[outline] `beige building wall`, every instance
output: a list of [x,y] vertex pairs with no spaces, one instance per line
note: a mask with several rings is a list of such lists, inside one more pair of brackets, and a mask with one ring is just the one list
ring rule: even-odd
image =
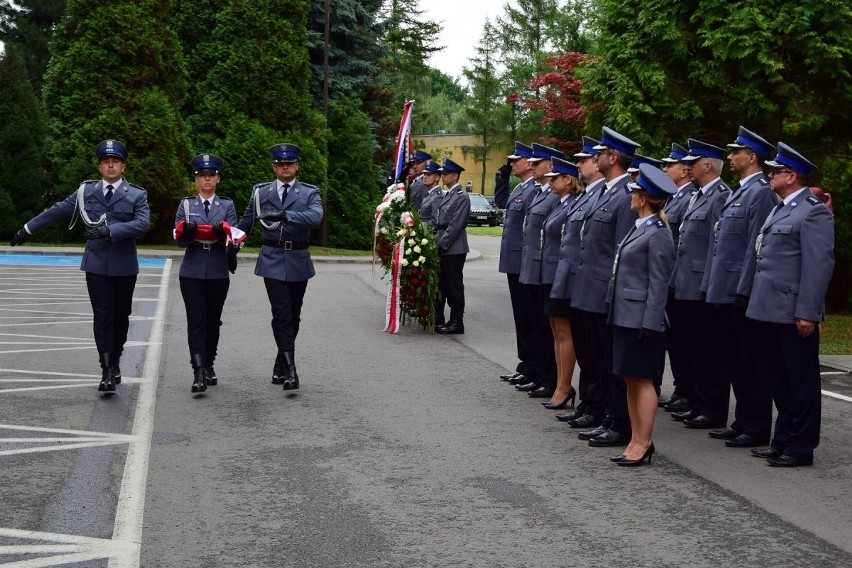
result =
[[464,155],[462,148],[481,145],[481,138],[475,135],[465,134],[433,134],[429,135],[416,135],[412,137],[414,147],[425,151],[432,155],[434,160],[441,162],[446,156],[466,169],[461,175],[460,182],[463,187],[467,187],[467,181],[471,182],[473,192],[492,196],[494,192],[494,175],[500,166],[504,164],[508,155],[512,153],[513,147],[491,151],[486,165],[485,188],[481,187],[482,183],[482,164],[474,162],[473,158]]

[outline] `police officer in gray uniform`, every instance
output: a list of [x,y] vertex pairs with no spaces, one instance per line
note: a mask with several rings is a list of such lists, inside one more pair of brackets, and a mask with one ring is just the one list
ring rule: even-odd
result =
[[[236,256],[225,253],[228,246],[227,231],[238,223],[234,204],[229,198],[215,194],[220,178],[222,159],[212,154],[199,154],[190,161],[199,195],[180,200],[176,215],[175,226],[182,229],[180,236],[175,235],[178,246],[186,249],[179,273],[180,287],[187,314],[187,334],[193,377],[191,393],[205,392],[207,387],[219,384],[214,367],[220,335],[221,316],[229,288],[229,268],[233,273],[236,268]],[[199,226],[212,230],[212,234],[201,234]]]
[[418,150],[413,150],[410,161],[412,170],[414,177],[410,187],[410,197],[413,205],[419,211],[422,205],[422,202],[428,191],[423,179],[423,172],[426,162],[431,160],[432,156],[424,151]]
[[536,194],[536,183],[533,175],[532,164],[528,161],[533,152],[532,147],[516,140],[514,153],[508,156],[513,175],[521,180],[509,195],[505,209],[498,270],[506,275],[515,328],[517,356],[519,361],[514,372],[501,375],[501,379],[506,380],[515,385],[531,383],[535,378],[534,355],[535,346],[530,328],[531,324],[531,309],[528,305],[527,297],[519,280],[523,242],[523,223],[529,204]]
[[713,386],[715,378],[708,368],[708,361],[714,357],[719,339],[708,333],[706,322],[711,315],[701,288],[705,273],[708,269],[712,256],[709,252],[714,226],[731,191],[720,178],[725,150],[717,146],[689,138],[689,155],[683,159],[691,164],[691,173],[698,190],[691,198],[682,220],[675,266],[669,285],[675,289],[675,299],[680,302],[683,329],[673,328],[672,332],[684,334],[692,339],[693,347],[692,356],[703,363],[695,366],[694,400],[689,411],[672,413],[673,419],[683,421],[689,428],[717,428],[725,425],[727,418],[727,403],[721,405],[713,398],[716,393]]
[[570,306],[575,277],[578,270],[582,243],[580,236],[591,196],[598,197],[606,181],[597,166],[595,158],[600,141],[583,135],[581,151],[574,154],[581,181],[586,184],[585,192],[569,207],[560,245],[560,257],[554,277],[551,298],[558,304],[563,301],[568,303],[568,315],[576,358],[580,371],[578,391],[580,402],[574,410],[556,415],[557,420],[568,422],[572,428],[593,428],[599,426],[603,420],[608,394],[603,393],[597,372],[596,356],[585,333],[582,312]]
[[[675,300],[674,288],[669,288],[669,295],[666,308],[666,313],[670,323],[666,331],[666,343],[669,359],[670,369],[674,379],[674,391],[669,397],[660,400],[659,404],[667,411],[685,411],[691,409],[689,399],[694,397],[694,378],[697,372],[696,367],[700,362],[690,351],[692,346],[688,335],[682,332],[684,328],[679,302]],[[677,192],[671,197],[664,209],[675,245],[679,242],[680,227],[681,221],[692,196],[696,189],[690,178],[690,165],[683,160],[688,156],[688,150],[679,144],[672,142],[670,155],[663,159],[665,172],[677,187]],[[681,333],[672,331],[677,328]]]
[[[444,326],[435,327],[438,334],[464,334],[463,320],[465,305],[463,274],[464,263],[469,249],[465,227],[470,209],[470,199],[459,182],[460,175],[465,169],[450,159],[444,159],[442,167],[442,183],[448,188],[439,205],[435,216],[437,233],[436,238],[440,260],[440,279],[439,284],[440,292],[450,307],[451,313],[450,318]],[[436,312],[443,317],[444,306],[442,301],[436,305]]]
[[761,347],[758,352],[762,356],[777,411],[774,433],[770,447],[751,450],[755,456],[768,459],[769,465],[781,467],[809,466],[813,464],[813,451],[819,443],[821,416],[821,392],[819,362],[819,324],[825,317],[824,299],[834,268],[834,228],[832,215],[827,206],[808,189],[809,179],[816,166],[793,148],[781,141],[774,160],[768,162],[772,190],[780,200],[762,225],[747,262],[753,262],[755,273],[746,315],[757,322]]
[[560,197],[550,192],[550,179],[546,176],[552,170],[552,159],[565,157],[563,153],[553,148],[533,143],[533,155],[527,160],[533,163],[533,171],[538,185],[535,195],[529,205],[523,224],[523,240],[519,280],[527,296],[527,302],[531,311],[531,331],[533,336],[535,377],[530,383],[515,386],[518,390],[528,392],[532,398],[551,398],[556,385],[556,364],[552,331],[550,327],[549,319],[544,310],[544,300],[541,289],[541,275],[543,232],[544,224],[551,211],[559,205]]
[[278,351],[272,374],[272,384],[283,384],[284,390],[299,389],[299,381],[294,358],[295,342],[299,330],[301,309],[308,280],[316,274],[308,248],[311,229],[320,225],[324,214],[319,187],[296,180],[299,167],[300,148],[295,144],[283,143],[270,146],[276,180],[255,185],[245,211],[239,223],[239,228],[249,234],[257,220],[262,226],[263,243],[255,268],[255,274],[263,277],[272,312],[272,328]]
[[728,158],[730,168],[741,177],[722,207],[720,217],[714,227],[710,251],[711,257],[702,285],[707,303],[711,305],[711,317],[705,322],[718,347],[713,358],[703,361],[715,378],[709,399],[719,404],[728,404],[727,393],[732,385],[736,400],[735,420],[729,428],[709,431],[710,437],[724,440],[727,447],[751,447],[768,444],[771,427],[771,401],[768,394],[756,388],[761,371],[755,364],[756,359],[755,328],[745,316],[747,294],[737,297],[738,290],[750,290],[754,275],[754,266],[744,263],[748,250],[752,248],[761,227],[776,200],[763,173],[763,163],[774,155],[774,146],[756,134],[741,126],[735,141],[727,146],[731,149]]
[[434,216],[441,199],[442,193],[440,187],[441,166],[436,162],[430,160],[425,163],[423,173],[423,183],[427,193],[424,196],[418,212],[422,221],[432,228],[435,223]]
[[583,328],[589,343],[588,348],[596,365],[595,376],[606,399],[607,416],[599,428],[581,433],[581,439],[588,439],[591,447],[603,447],[621,445],[629,440],[631,435],[624,379],[613,374],[612,361],[612,332],[607,320],[606,294],[617,246],[633,225],[638,216],[630,207],[630,198],[624,188],[632,180],[627,172],[639,144],[609,128],[604,126],[596,158],[599,169],[606,179],[605,187],[590,195],[581,230],[580,254],[570,305],[581,313]]
[[93,329],[102,369],[102,379],[98,388],[99,392],[111,393],[115,391],[115,385],[121,382],[120,360],[127,337],[133,294],[139,270],[135,238],[143,236],[149,228],[149,210],[146,190],[129,183],[123,178],[128,154],[123,144],[116,140],[109,139],[98,143],[96,150],[102,180],[83,181],[76,192],[29,221],[12,239],[12,246],[25,242],[30,235],[59,220],[78,214],[84,225],[84,233],[87,241],[80,269],[86,272],[86,281],[93,312]]

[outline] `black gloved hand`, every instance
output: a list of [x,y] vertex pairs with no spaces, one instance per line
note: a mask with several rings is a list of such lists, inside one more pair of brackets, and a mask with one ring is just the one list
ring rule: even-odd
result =
[[228,269],[230,273],[235,274],[237,266],[237,253],[239,249],[236,247],[229,247],[227,251],[227,261]]
[[87,226],[84,231],[84,235],[87,240],[104,239],[110,239],[110,231],[108,226],[104,223],[102,223],[92,226]]
[[286,215],[286,211],[277,210],[271,212],[262,214],[259,218],[268,221],[280,221],[287,222]]
[[185,223],[184,230],[182,235],[182,239],[186,242],[190,242],[194,240],[197,228],[197,223],[193,221],[186,221]]
[[19,245],[27,241],[30,235],[24,228],[21,228],[12,238],[10,245],[13,246]]
[[744,295],[738,294],[734,300],[733,305],[734,309],[742,314],[746,312],[748,305],[749,301],[749,297]]
[[653,349],[662,343],[664,336],[663,332],[655,331],[643,328],[640,328],[638,332],[638,339],[643,348],[647,350]]
[[218,242],[224,243],[227,237],[226,233],[223,226],[222,222],[218,222],[214,224],[213,223],[212,228]]
[[502,179],[509,179],[511,172],[511,168],[512,170],[511,164],[507,162],[507,163],[501,166],[498,170],[499,174]]

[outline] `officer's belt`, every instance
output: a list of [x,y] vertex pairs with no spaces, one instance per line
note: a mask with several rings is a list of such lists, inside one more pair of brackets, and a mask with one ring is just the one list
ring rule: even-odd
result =
[[288,240],[284,241],[276,241],[264,240],[262,245],[285,250],[303,250],[309,248],[309,241],[292,241]]
[[193,241],[187,246],[194,248],[202,248],[207,251],[211,250],[213,248],[225,248],[225,245],[220,243],[202,243],[197,241]]

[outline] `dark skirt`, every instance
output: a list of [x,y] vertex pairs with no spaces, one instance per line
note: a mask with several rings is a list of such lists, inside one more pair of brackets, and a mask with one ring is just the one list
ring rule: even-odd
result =
[[613,334],[613,370],[614,374],[624,377],[646,378],[650,380],[662,376],[664,360],[664,346],[662,342],[647,350],[639,341],[638,336],[639,330],[634,328],[628,328],[617,326],[612,326]]
[[556,317],[567,318],[570,306],[570,299],[559,299],[551,298],[552,284],[543,284],[540,288],[543,297],[544,315],[551,317]]

